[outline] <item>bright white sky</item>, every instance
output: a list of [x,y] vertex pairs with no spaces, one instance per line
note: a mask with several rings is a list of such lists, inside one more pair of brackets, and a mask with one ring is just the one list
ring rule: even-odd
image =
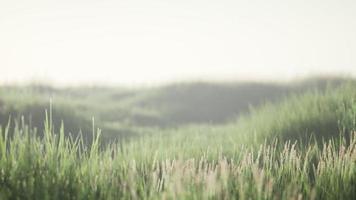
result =
[[95,0],[60,0],[56,1],[42,0],[0,0],[0,82],[10,83],[35,80],[48,81],[58,84],[84,84],[97,82],[107,84],[151,84],[194,79],[231,80],[284,80],[312,74],[329,74],[356,75],[356,0],[218,0],[214,1],[204,0]]

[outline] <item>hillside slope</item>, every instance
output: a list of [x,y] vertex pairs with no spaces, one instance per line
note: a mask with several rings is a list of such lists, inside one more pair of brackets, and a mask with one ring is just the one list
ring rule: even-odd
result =
[[277,103],[281,101],[287,96],[301,94],[307,91],[314,90],[322,92],[328,87],[335,88],[341,84],[348,82],[353,82],[352,80],[337,78],[329,78],[327,79],[308,79],[303,81],[286,84],[240,83],[207,83],[201,82],[193,83],[175,84],[161,87],[141,89],[129,89],[100,87],[84,88],[64,88],[60,89],[44,86],[13,87],[15,86],[0,87],[0,124],[6,124],[10,115],[19,121],[20,116],[25,116],[25,121],[32,126],[40,129],[39,133],[43,133],[43,120],[45,116],[45,110],[49,110],[49,101],[52,100],[53,110],[53,120],[55,128],[59,128],[62,121],[66,124],[65,129],[66,133],[70,132],[75,135],[81,130],[86,133],[91,132],[93,116],[97,126],[102,128],[106,138],[114,137],[119,138],[137,135],[137,127],[149,128],[154,127],[172,128],[192,124],[224,124],[234,120],[240,116],[249,113],[251,107],[258,107],[268,102]]

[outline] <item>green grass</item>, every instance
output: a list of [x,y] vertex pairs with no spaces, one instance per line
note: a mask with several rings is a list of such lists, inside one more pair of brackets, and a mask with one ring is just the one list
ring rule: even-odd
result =
[[28,126],[25,119],[11,125],[3,124],[0,134],[0,199],[356,199],[356,88],[353,82],[337,88],[330,88],[323,91],[317,90],[291,96],[274,104],[261,105],[231,122],[218,125],[188,125],[165,129],[158,127],[136,127],[137,138],[126,141],[122,140],[101,146],[101,132],[91,124],[88,129],[92,129],[89,134],[94,138],[88,146],[81,135],[68,137],[63,125],[54,127],[52,111],[46,118],[43,129],[36,130]]
[[214,149],[208,148],[189,158],[174,157],[162,159],[159,149],[152,154],[144,149],[138,151],[138,146],[134,147],[137,152],[131,152],[132,146],[111,146],[104,150],[99,150],[98,140],[86,149],[79,140],[74,141],[64,138],[63,131],[58,135],[53,135],[48,127],[44,139],[30,137],[31,131],[24,127],[15,129],[15,136],[11,139],[6,139],[6,135],[0,139],[1,154],[0,165],[0,198],[5,199],[118,199],[158,199],[162,198],[193,199],[229,199],[233,198],[272,199],[300,198],[307,199],[354,199],[356,195],[355,186],[356,182],[356,138],[354,133],[349,143],[327,140],[322,147],[315,144],[310,144],[305,148],[300,148],[294,143],[288,141],[283,143],[275,142],[270,145],[262,144],[256,148],[241,147],[231,154],[225,155],[222,149]]

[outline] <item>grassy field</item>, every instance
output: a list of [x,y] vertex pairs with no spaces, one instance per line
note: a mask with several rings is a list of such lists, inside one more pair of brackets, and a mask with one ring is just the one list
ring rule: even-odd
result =
[[[68,89],[7,87],[0,90],[0,118],[2,126],[0,137],[0,199],[356,199],[356,83],[352,80],[311,81],[288,85],[209,85],[205,84],[177,85],[159,88],[127,90],[110,88]],[[48,96],[53,97],[53,108],[48,108]],[[9,121],[9,113],[14,120]],[[220,107],[225,112],[218,112]]]

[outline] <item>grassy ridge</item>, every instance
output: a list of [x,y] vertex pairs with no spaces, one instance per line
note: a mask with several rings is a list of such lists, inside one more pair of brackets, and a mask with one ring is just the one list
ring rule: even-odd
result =
[[[277,138],[281,141],[292,140],[297,140],[301,143],[307,143],[313,141],[321,143],[326,140],[344,135],[346,140],[349,133],[355,130],[356,124],[356,88],[354,84],[347,84],[337,89],[331,89],[324,92],[313,91],[287,98],[278,104],[267,104],[256,109],[252,109],[250,114],[243,115],[235,122],[217,126],[205,125],[194,125],[167,130],[163,131],[159,129],[148,130],[144,129],[141,139],[132,141],[133,145],[148,152],[153,152],[158,148],[158,152],[163,152],[170,157],[183,154],[187,157],[197,154],[200,154],[200,150],[204,150],[208,148],[215,149],[223,149],[224,152],[234,152],[242,145],[252,146],[261,144],[266,141],[269,142]],[[129,152],[134,152],[139,151],[139,149],[130,149]]]

